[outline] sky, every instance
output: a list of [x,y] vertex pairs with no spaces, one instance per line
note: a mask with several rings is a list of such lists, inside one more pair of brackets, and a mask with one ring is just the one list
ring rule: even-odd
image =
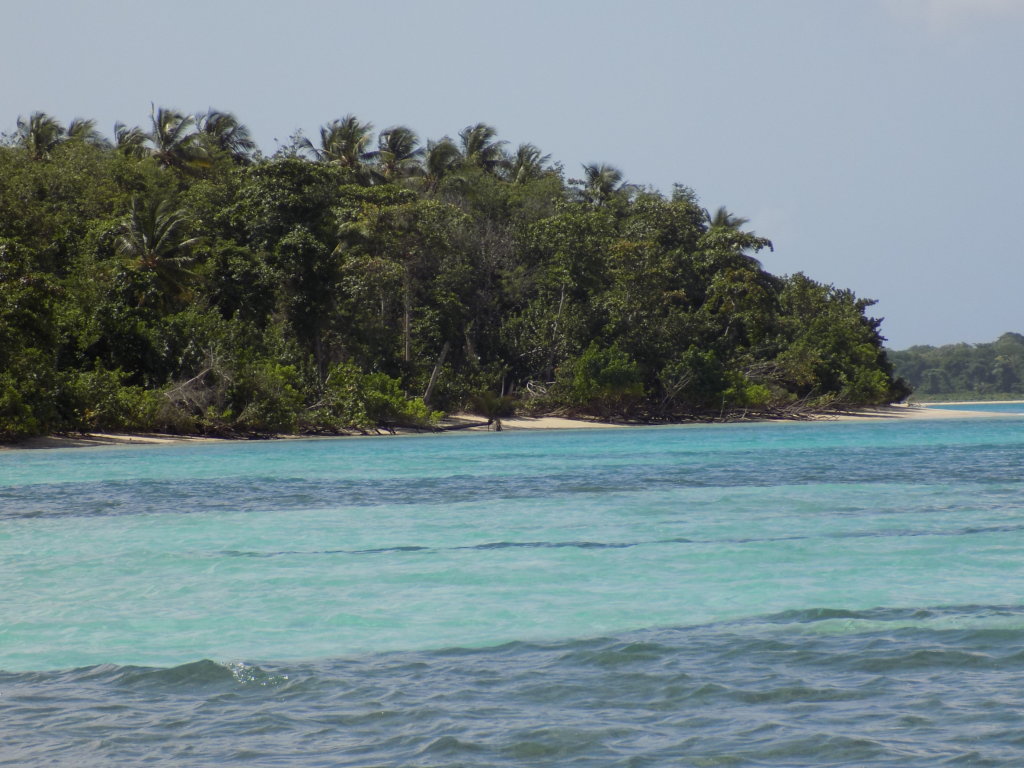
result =
[[146,126],[152,104],[194,113],[211,107],[237,114],[268,155],[298,130],[314,138],[322,124],[351,113],[381,128],[404,123],[426,138],[454,137],[467,125],[486,121],[513,145],[531,141],[576,176],[585,162],[620,167],[628,181],[669,192],[674,182],[692,187],[709,210],[725,206],[776,247],[761,260],[773,274],[804,274],[879,302],[872,309],[891,348],[992,341],[1005,331],[1024,332],[1024,248],[1019,228],[1024,208],[1024,0],[506,0],[391,0],[387,4],[336,0],[181,0],[160,4],[126,0],[52,0],[44,4],[0,0],[4,29],[0,58],[0,133],[14,130],[17,118],[41,109],[63,121],[91,117],[110,136],[115,121]]

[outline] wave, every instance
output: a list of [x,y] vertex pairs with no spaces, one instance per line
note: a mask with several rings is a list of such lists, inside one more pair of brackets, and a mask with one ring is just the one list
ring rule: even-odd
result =
[[168,667],[149,667],[133,665],[104,664],[57,671],[38,671],[13,673],[0,671],[0,683],[11,685],[18,683],[92,685],[139,689],[186,689],[195,690],[241,686],[267,687],[281,685],[289,681],[289,675],[267,670],[260,666],[241,662],[219,663],[208,658]]
[[1024,605],[963,605],[916,608],[883,607],[861,610],[823,607],[793,610],[693,626],[662,627],[630,631],[613,635],[550,641],[512,641],[493,646],[475,647],[454,646],[429,650],[383,652],[355,657],[342,657],[304,662],[249,662],[202,659],[168,667],[106,664],[54,671],[0,672],[1,678],[35,680],[40,676],[54,675],[68,680],[93,681],[122,685],[183,687],[228,684],[270,686],[287,683],[293,675],[283,671],[294,664],[304,667],[373,663],[386,663],[390,660],[412,660],[424,664],[435,658],[506,656],[540,653],[600,654],[592,658],[607,658],[611,664],[635,660],[648,661],[655,657],[671,654],[690,643],[719,642],[724,638],[734,644],[750,644],[769,649],[782,638],[804,643],[810,636],[834,636],[841,641],[859,635],[864,643],[880,635],[939,639],[943,636],[956,636],[951,642],[969,644],[982,641],[999,643],[1014,638],[1024,641]]
[[[0,719],[7,731],[0,766],[106,765],[461,764],[500,768],[529,764],[595,766],[649,764],[851,765],[1024,764],[1024,745],[1016,715],[1024,705],[1024,605],[966,605],[855,611],[827,607],[778,613],[695,627],[673,627],[548,643],[513,642],[493,647],[386,653],[302,662],[228,663],[205,659],[166,668],[106,665],[54,672],[0,673]],[[849,631],[824,630],[843,624]]]
[[891,539],[927,536],[955,537],[1024,531],[1024,524],[1007,524],[1003,525],[975,526],[947,528],[895,529],[880,531],[861,531],[825,533],[813,535],[801,535],[705,538],[677,537],[631,541],[499,541],[468,545],[446,546],[406,545],[360,549],[294,550],[222,550],[212,553],[218,556],[264,558],[291,556],[366,555],[519,549],[627,549],[636,547],[680,544],[687,545],[733,545],[825,539],[849,539],[868,538]]

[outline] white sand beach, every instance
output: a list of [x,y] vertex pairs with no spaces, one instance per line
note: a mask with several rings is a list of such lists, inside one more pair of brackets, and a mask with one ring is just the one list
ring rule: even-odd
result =
[[[945,407],[940,408],[932,406],[965,405],[973,405],[973,402],[959,402],[955,403],[934,403],[915,405],[901,404],[860,409],[852,412],[833,415],[827,414],[817,417],[819,420],[864,421],[881,419],[918,420],[997,418],[1005,417],[1006,413],[974,410],[961,410]],[[1010,403],[1020,401],[1004,401]]]
[[91,433],[78,435],[60,435],[33,437],[17,443],[8,443],[0,444],[0,450],[91,447],[125,445],[151,445],[185,443],[224,442],[223,438],[196,436],[184,436],[157,434],[135,434]]
[[[60,435],[36,437],[14,444],[0,444],[0,450],[60,448],[226,442],[231,438],[150,434],[93,433],[67,436]],[[910,405],[902,404],[859,409],[854,411],[812,416],[813,421],[840,421],[845,422],[891,420],[982,419],[1005,417],[1003,413],[987,411],[952,409],[948,405],[970,405],[969,401],[953,403],[930,403],[926,405]],[[579,429],[605,429],[631,427],[636,425],[556,416],[516,416],[502,419],[502,427],[504,431]],[[442,421],[442,427],[450,430],[483,431],[493,430],[484,419],[473,414],[453,414]],[[426,434],[420,430],[401,429],[396,431],[395,435]],[[321,440],[349,437],[354,435],[318,436]],[[281,435],[287,439],[304,439],[312,436],[294,435]],[[1023,401],[999,401],[1013,404]],[[789,422],[783,421],[779,423],[807,423],[797,421]]]

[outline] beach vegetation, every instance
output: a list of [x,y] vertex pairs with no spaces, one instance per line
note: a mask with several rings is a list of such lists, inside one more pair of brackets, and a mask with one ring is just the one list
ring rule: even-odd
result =
[[[533,143],[510,144],[488,123],[478,122],[448,136],[427,139],[405,124],[379,130],[352,114],[323,124],[315,141],[298,132],[272,156],[262,155],[246,125],[229,112],[211,109],[193,114],[153,104],[147,129],[117,123],[109,140],[84,117],[65,124],[41,111],[19,118],[0,140],[0,440],[58,431],[133,430],[245,435],[434,428],[443,412],[474,410],[496,424],[513,409],[646,422],[795,415],[809,408],[874,405],[903,397],[907,391],[895,375],[869,300],[801,275],[777,276],[765,269],[773,244],[728,208],[706,211],[693,189],[678,183],[668,194],[631,182],[611,163],[588,163],[577,180]],[[1019,343],[1004,338],[991,349],[943,353],[950,364],[920,351],[906,374],[926,390],[977,382],[992,390],[1017,388],[1024,379]]]
[[554,396],[573,412],[588,413],[607,418],[625,418],[643,399],[645,392],[639,365],[617,343],[603,349],[595,340],[579,355],[569,359],[557,370]]
[[515,415],[516,405],[516,399],[506,395],[500,395],[492,390],[486,390],[472,396],[472,412],[486,418],[488,428],[493,427],[495,431],[502,431],[502,420]]

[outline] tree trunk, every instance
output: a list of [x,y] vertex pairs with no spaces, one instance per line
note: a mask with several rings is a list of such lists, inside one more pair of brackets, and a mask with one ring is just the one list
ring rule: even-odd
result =
[[559,325],[564,305],[565,297],[565,284],[563,283],[561,289],[561,295],[555,320],[553,324],[551,348],[546,372],[547,376],[547,381],[553,380],[555,359],[557,354],[557,348]]
[[411,292],[410,281],[407,270],[404,282],[403,300],[404,316],[404,347],[403,358],[406,363],[410,362],[411,356]]
[[441,352],[432,372],[428,385],[423,396],[423,400],[428,406],[442,366],[450,348],[450,343],[446,341],[443,346]]

